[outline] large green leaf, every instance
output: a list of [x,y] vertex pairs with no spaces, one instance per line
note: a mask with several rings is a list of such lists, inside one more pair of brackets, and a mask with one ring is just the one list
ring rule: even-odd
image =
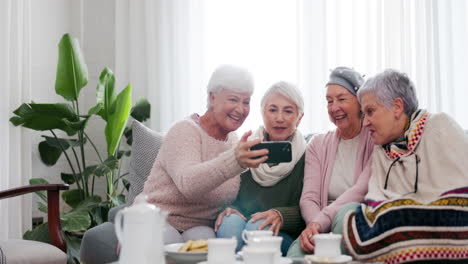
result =
[[131,95],[132,89],[130,83],[117,97],[112,107],[115,107],[115,111],[114,111],[108,116],[108,120],[107,124],[105,128],[105,132],[107,144],[108,156],[115,155],[117,148],[119,144],[128,118],[130,113],[131,107]]
[[81,144],[85,144],[86,142],[86,138],[83,138],[83,140],[72,139],[58,138],[46,136],[43,135],[42,137],[46,139],[47,144],[53,147],[61,149],[61,145],[66,151],[70,146],[74,147],[81,146]]
[[79,91],[88,83],[88,71],[77,39],[66,33],[59,42],[59,51],[55,87],[56,93],[62,96],[69,101],[75,101],[79,96]]
[[150,118],[151,106],[149,102],[144,98],[140,98],[134,106],[133,106],[131,111],[131,115],[134,119],[140,121],[138,122],[143,122]]
[[84,200],[84,194],[82,190],[76,189],[72,189],[74,190],[69,190],[62,192],[62,199],[69,205],[73,208],[74,208]]
[[114,170],[118,168],[119,160],[117,159],[113,156],[109,156],[109,157],[95,168],[94,173],[96,176],[100,177],[112,172]]
[[16,116],[10,118],[10,122],[16,126],[20,125],[34,130],[43,131],[57,129],[64,131],[70,136],[75,134],[78,130],[66,123],[68,122],[73,124],[80,121],[79,116],[76,115],[70,105],[62,103],[52,104],[38,104],[32,103],[28,104],[24,103],[13,112]]
[[113,110],[112,107],[116,99],[115,84],[115,77],[113,73],[110,69],[106,67],[101,73],[96,90],[97,92],[96,97],[98,105],[101,104],[102,108],[97,114],[101,116],[104,120],[108,121],[110,115]]
[[50,237],[48,230],[48,226],[47,222],[44,223],[31,230],[27,231],[23,234],[23,239],[27,240],[31,240],[43,242],[51,244],[51,240]]
[[62,153],[62,149],[54,147],[49,145],[46,141],[43,141],[39,143],[38,148],[42,162],[48,166],[52,166],[56,164]]
[[85,230],[90,227],[91,223],[91,218],[88,212],[88,211],[83,210],[79,210],[77,211],[72,211],[64,214],[60,217],[61,219],[61,223],[63,231],[76,232]]

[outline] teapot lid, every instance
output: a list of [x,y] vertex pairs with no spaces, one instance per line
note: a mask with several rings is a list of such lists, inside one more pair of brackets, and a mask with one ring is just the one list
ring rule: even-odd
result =
[[149,211],[159,210],[159,208],[154,205],[147,202],[147,195],[145,195],[141,194],[136,197],[134,202],[132,206],[126,208],[127,211],[137,213],[145,213]]

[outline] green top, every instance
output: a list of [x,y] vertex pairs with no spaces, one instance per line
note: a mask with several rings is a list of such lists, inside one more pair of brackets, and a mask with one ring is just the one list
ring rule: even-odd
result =
[[242,214],[248,218],[254,213],[266,211],[272,209],[279,211],[283,219],[283,225],[280,231],[289,234],[294,238],[298,237],[305,227],[305,223],[302,218],[299,205],[303,184],[305,157],[305,153],[297,163],[289,175],[273,186],[267,187],[263,187],[253,180],[250,169],[241,174],[241,183],[238,195],[231,207],[239,210]]

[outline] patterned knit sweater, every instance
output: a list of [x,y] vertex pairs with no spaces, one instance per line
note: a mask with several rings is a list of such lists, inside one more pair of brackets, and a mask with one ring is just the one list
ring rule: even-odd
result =
[[144,186],[143,194],[148,195],[148,201],[169,212],[168,223],[181,232],[196,226],[206,226],[213,227],[215,218],[221,209],[235,199],[240,185],[240,173],[245,170],[238,164],[233,149],[237,141],[236,133],[230,133],[225,141],[219,141],[209,136],[202,128],[199,123],[199,118],[198,114],[193,115],[177,123],[169,130],[150,174]]

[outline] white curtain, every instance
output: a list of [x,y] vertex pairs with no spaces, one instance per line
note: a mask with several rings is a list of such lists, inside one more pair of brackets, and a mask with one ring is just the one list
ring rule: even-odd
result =
[[[30,0],[1,0],[0,5],[0,85],[2,93],[0,97],[0,144],[2,148],[0,155],[0,190],[13,188],[28,184],[28,180],[31,176],[31,144],[27,130],[15,127],[10,124],[9,119],[12,115],[12,111],[22,103],[31,100],[30,68]],[[24,231],[31,228],[31,195],[0,200],[0,239],[21,238]]]
[[443,111],[449,113],[464,127],[468,129],[468,116],[462,111],[468,94],[464,80],[468,67],[467,49],[468,45],[468,18],[467,3],[463,0],[295,0],[145,0],[123,0],[117,2],[116,25],[116,67],[118,76],[125,76],[125,82],[131,82],[152,104],[152,127],[161,130],[167,130],[172,123],[193,112],[204,113],[206,98],[205,86],[211,72],[220,63],[231,63],[244,65],[253,72],[256,82],[256,89],[252,101],[251,114],[240,131],[254,129],[262,123],[259,106],[259,101],[263,92],[273,83],[280,80],[286,80],[297,83],[305,98],[305,114],[300,129],[306,133],[327,130],[334,127],[328,120],[324,96],[329,70],[341,65],[352,67],[369,77],[387,68],[393,68],[406,72],[416,84],[421,107],[433,112]]

